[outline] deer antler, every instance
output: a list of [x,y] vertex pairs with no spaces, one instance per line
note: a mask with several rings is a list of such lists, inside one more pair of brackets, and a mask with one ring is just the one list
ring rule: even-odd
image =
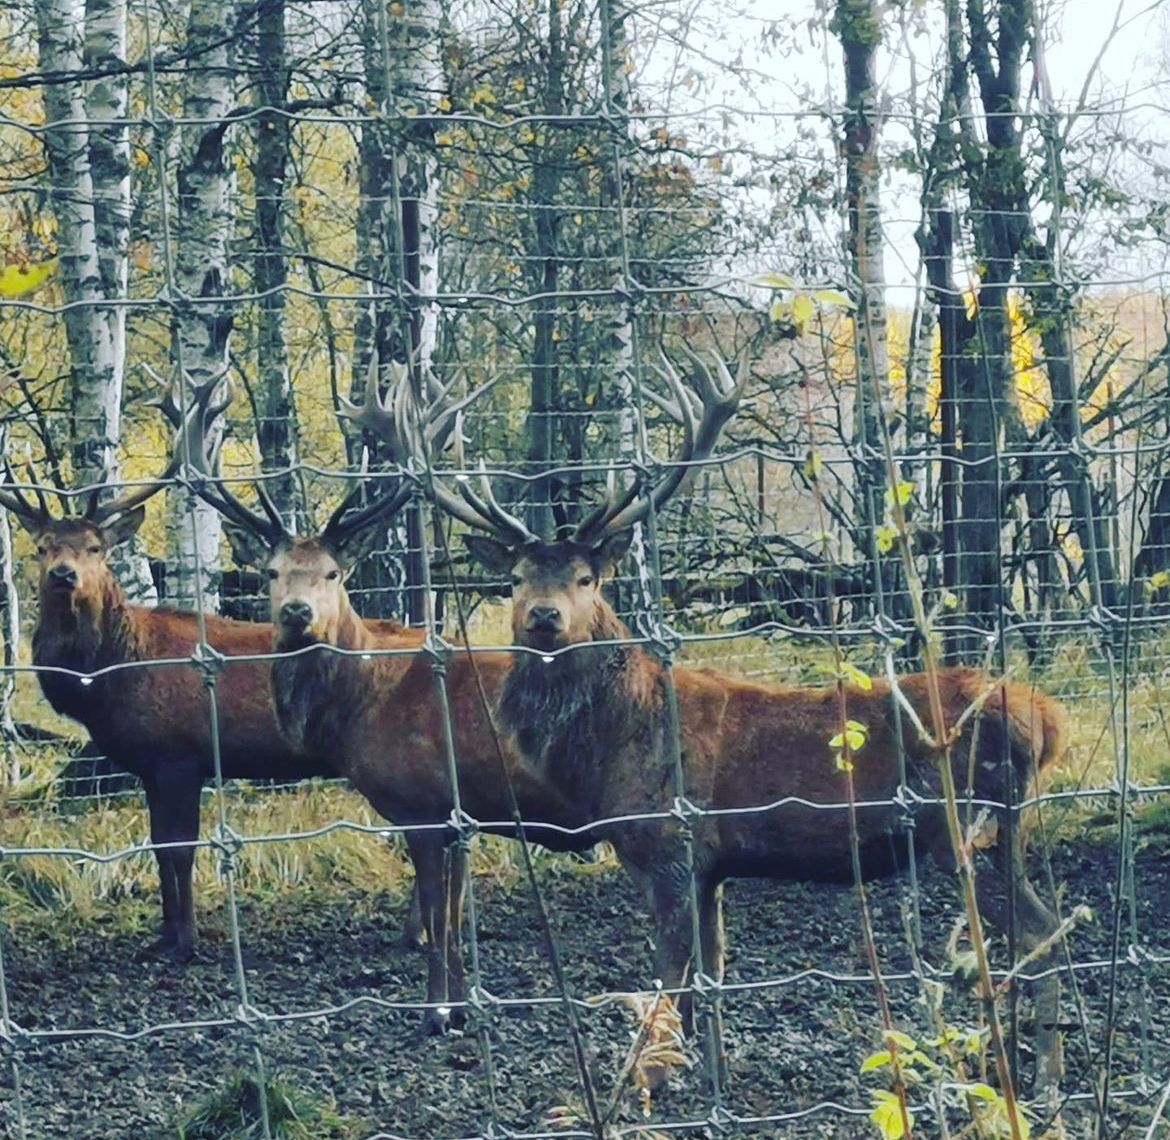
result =
[[257,513],[238,499],[222,479],[222,439],[212,443],[209,437],[209,425],[229,407],[234,394],[230,380],[226,375],[222,380],[225,391],[222,401],[213,403],[213,398],[222,381],[215,380],[199,386],[191,386],[192,404],[185,411],[181,406],[180,384],[177,377],[167,384],[157,404],[175,429],[174,451],[176,467],[186,460],[201,479],[191,486],[201,498],[233,523],[254,534],[274,547],[289,536],[283,520],[263,485],[257,484],[257,492],[264,514]]
[[[384,397],[378,395],[375,385],[368,386],[365,403],[360,406],[341,400],[341,413],[386,443],[395,462],[403,468],[425,469],[430,457],[453,441],[459,447],[461,415],[467,407],[494,386],[495,381],[482,385],[458,401],[450,401],[451,385],[443,386],[431,379],[427,381],[428,401],[424,408],[419,408],[413,394],[409,373],[405,365],[392,362],[392,384]],[[484,497],[476,495],[465,478],[458,481],[460,495],[455,495],[439,480],[431,481],[435,499],[443,510],[469,526],[507,537],[514,542],[525,543],[539,540],[523,523],[498,505],[485,474],[482,478]]]
[[684,442],[679,456],[648,492],[642,493],[634,483],[618,498],[611,487],[603,504],[579,524],[572,535],[572,541],[596,544],[644,519],[652,510],[658,511],[694,473],[697,465],[710,456],[723,428],[738,407],[749,373],[746,350],[741,358],[734,379],[722,358],[712,354],[715,376],[698,355],[683,345],[683,351],[693,365],[693,388],[687,386],[664,353],[656,370],[668,384],[673,400],[646,388],[646,397],[683,426]]
[[[97,484],[84,490],[85,508],[80,517],[97,525],[136,508],[166,486],[178,470],[179,462],[172,448],[172,456],[163,471],[156,477],[148,482],[125,491],[112,499],[102,502],[101,495],[110,487],[109,483]],[[34,526],[45,526],[54,517],[41,486],[34,481],[33,488],[37,498],[37,505],[32,504],[17,486],[18,480],[7,457],[4,461],[5,487],[0,490],[0,505]],[[64,505],[64,514],[69,515],[69,492],[57,491]]]
[[43,527],[52,521],[53,516],[41,487],[33,481],[32,486],[38,500],[37,506],[28,500],[18,485],[19,481],[9,460],[5,458],[3,463],[5,480],[5,486],[0,489],[0,505],[34,528]]

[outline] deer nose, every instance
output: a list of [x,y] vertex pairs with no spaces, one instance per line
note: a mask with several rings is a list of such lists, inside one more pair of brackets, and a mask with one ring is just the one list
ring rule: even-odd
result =
[[312,622],[313,612],[311,605],[305,601],[291,600],[282,605],[280,611],[280,617],[283,624],[304,627],[306,627]]
[[555,606],[533,605],[529,611],[529,628],[533,630],[554,630],[558,627],[560,616],[559,610]]
[[72,567],[65,564],[57,564],[50,569],[49,574],[54,584],[73,587],[77,585],[77,571]]

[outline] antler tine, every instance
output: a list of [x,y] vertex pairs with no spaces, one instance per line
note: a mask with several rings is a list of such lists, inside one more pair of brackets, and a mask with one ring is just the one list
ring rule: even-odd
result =
[[[748,370],[746,349],[740,360],[737,378],[732,378],[726,364],[715,356],[716,369],[721,383],[717,383],[704,362],[685,345],[683,350],[694,366],[696,393],[688,388],[664,353],[663,364],[657,369],[673,390],[675,401],[652,397],[655,403],[683,425],[684,443],[679,457],[647,494],[638,493],[634,485],[621,502],[589,516],[573,535],[577,541],[597,542],[642,520],[652,509],[657,510],[692,476],[698,463],[709,456],[724,426],[735,412],[746,383]],[[696,397],[701,408],[701,417],[696,423],[695,412]]]
[[288,529],[263,485],[257,484],[258,497],[265,513],[260,514],[241,502],[222,479],[222,437],[210,443],[208,436],[208,426],[229,407],[234,394],[230,377],[223,376],[224,396],[220,401],[212,401],[220,385],[219,379],[191,388],[193,401],[184,416],[179,397],[178,377],[169,384],[159,402],[160,407],[176,429],[174,449],[178,464],[189,458],[191,467],[201,478],[191,484],[197,495],[231,522],[274,546],[288,537]]
[[539,541],[539,537],[518,518],[503,509],[495,498],[485,464],[480,460],[480,480],[483,493],[481,497],[472,489],[468,480],[462,478],[458,482],[459,490],[467,504],[475,512],[476,518],[460,516],[471,525],[487,531],[504,541],[514,545],[525,545]]
[[0,489],[0,505],[28,523],[40,527],[51,521],[52,515],[42,491],[36,487],[39,502],[39,506],[34,506],[17,486],[18,480],[9,460],[5,457],[4,462],[5,481],[8,486]]
[[[369,392],[362,406],[341,400],[341,413],[369,430],[389,446],[394,461],[403,467],[425,468],[436,442],[444,443],[465,408],[492,386],[484,385],[454,404],[446,402],[450,387],[428,379],[428,403],[425,411],[420,411],[404,366],[396,368],[395,382],[383,398]],[[439,479],[431,481],[434,499],[443,511],[467,526],[494,534],[504,540],[527,542],[536,538],[522,523],[502,510],[488,490],[488,502],[474,493],[464,478],[458,481],[460,494],[454,494]]]
[[401,510],[411,496],[411,488],[408,481],[399,477],[392,477],[390,491],[380,489],[365,506],[356,511],[352,509],[362,496],[364,488],[360,482],[348,492],[331,516],[321,535],[322,541],[342,546],[352,536],[381,518],[388,518]]

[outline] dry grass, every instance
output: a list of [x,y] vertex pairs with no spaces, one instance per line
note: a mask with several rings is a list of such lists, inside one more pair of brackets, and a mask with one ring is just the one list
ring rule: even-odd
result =
[[[413,876],[401,842],[336,824],[340,820],[375,829],[382,824],[362,798],[339,783],[316,782],[281,792],[230,784],[225,800],[228,825],[234,833],[252,838],[328,830],[325,834],[292,842],[247,842],[237,860],[237,882],[247,897],[261,900],[293,890],[311,896],[318,892],[407,894]],[[1127,761],[1129,780],[1145,785],[1170,781],[1170,695],[1165,690],[1170,671],[1170,636],[1140,645],[1127,676],[1116,684],[1117,701],[1112,704],[1100,656],[1074,641],[1062,646],[1036,682],[1066,701],[1073,747],[1049,786],[1053,790],[1114,786],[1119,755]],[[136,927],[155,923],[157,880],[153,858],[146,852],[109,862],[63,854],[11,855],[0,863],[0,911],[9,927],[34,925],[52,938],[67,938],[73,925],[98,920]],[[22,848],[74,849],[105,855],[142,844],[148,832],[144,807],[137,795],[101,799],[80,805],[59,802],[56,777],[69,744],[57,743],[8,751],[0,775],[0,815],[7,852]],[[830,683],[833,669],[825,646],[782,639],[751,638],[686,645],[682,664],[710,665],[788,682]],[[1052,806],[1045,809],[1045,830],[1051,835],[1089,826],[1111,827],[1116,817],[1116,801],[1105,799]],[[512,843],[480,837],[473,848],[476,872],[511,884],[519,876],[519,851]],[[219,853],[204,848],[197,859],[198,898],[204,912],[221,907],[226,892]],[[19,681],[17,719],[77,734],[77,727],[52,716],[30,676]],[[484,603],[472,614],[471,635],[474,642],[508,642],[508,604]],[[1152,803],[1138,812],[1148,843],[1170,830],[1170,811]],[[204,801],[202,836],[215,835],[219,807],[210,793]],[[879,664],[870,647],[860,647],[848,656],[870,671]],[[541,854],[547,866],[570,866],[564,858]],[[18,767],[21,782],[4,784]]]

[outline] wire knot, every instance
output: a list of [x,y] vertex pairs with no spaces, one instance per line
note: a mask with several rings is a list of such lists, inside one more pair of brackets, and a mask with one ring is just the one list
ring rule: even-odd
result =
[[480,822],[461,808],[453,809],[446,822],[446,827],[455,833],[447,845],[465,852],[469,850],[472,838],[480,831]]
[[244,838],[225,823],[220,823],[209,840],[210,847],[219,854],[219,869],[221,874],[226,875],[234,874],[238,868],[238,860],[244,849]]
[[190,660],[200,674],[203,685],[208,689],[213,689],[226,662],[225,655],[212,646],[200,640],[191,656]]
[[903,831],[912,832],[916,829],[916,816],[921,806],[925,801],[913,788],[905,784],[899,784],[892,798],[892,802],[899,810],[898,825]]
[[423,651],[430,663],[432,673],[438,676],[446,676],[448,666],[454,654],[453,647],[440,636],[432,630],[428,630],[423,646]]

